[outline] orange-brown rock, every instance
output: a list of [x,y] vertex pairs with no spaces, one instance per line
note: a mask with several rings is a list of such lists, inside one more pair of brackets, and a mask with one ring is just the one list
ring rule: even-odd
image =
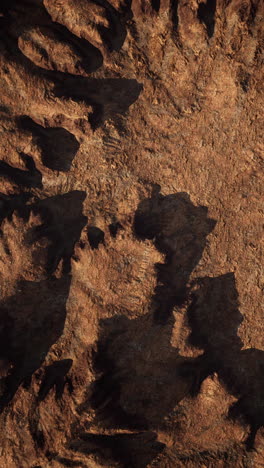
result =
[[264,351],[263,332],[263,57],[264,3],[258,0],[25,0],[2,0],[0,7],[0,127],[1,131],[0,190],[0,417],[1,437],[0,466],[11,468],[107,467],[134,468],[261,467],[264,463]]

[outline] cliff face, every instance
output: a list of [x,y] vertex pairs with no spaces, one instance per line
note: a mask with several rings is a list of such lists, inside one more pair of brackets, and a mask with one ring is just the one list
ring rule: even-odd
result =
[[0,239],[1,285],[0,322],[0,386],[1,466],[10,468],[43,467],[167,467],[260,467],[264,462],[263,427],[264,423],[263,282],[261,274],[263,206],[262,140],[263,130],[263,2],[259,0],[33,0],[2,0],[0,7],[0,36],[1,87],[0,108],[1,148]]

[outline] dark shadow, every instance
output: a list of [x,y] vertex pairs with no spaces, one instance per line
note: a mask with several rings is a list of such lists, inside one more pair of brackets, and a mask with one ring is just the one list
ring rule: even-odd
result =
[[158,13],[160,9],[160,0],[151,0],[151,4],[153,9]]
[[177,32],[178,28],[179,21],[178,12],[178,6],[179,0],[170,0],[170,13],[172,24],[174,34]]
[[43,401],[51,390],[55,387],[55,396],[56,400],[61,399],[64,391],[65,386],[67,383],[72,392],[72,384],[70,379],[67,375],[72,365],[73,361],[70,359],[65,359],[60,361],[56,361],[51,365],[45,368],[44,373],[45,371],[44,377],[41,384],[38,395],[38,402]]
[[[251,27],[253,22],[254,25],[254,21],[256,17],[258,10],[258,3],[251,2],[250,7],[249,15],[247,21],[248,26]],[[243,6],[242,7],[243,9]]]
[[120,222],[116,221],[112,223],[108,226],[109,230],[110,233],[112,237],[116,238],[118,232],[123,229],[123,227]]
[[[88,411],[92,408],[96,415],[93,425],[106,428],[104,430],[118,431],[123,430],[132,432],[126,438],[131,441],[132,447],[124,445],[124,450],[133,462],[120,466],[141,466],[145,468],[165,447],[156,441],[156,431],[162,430],[165,416],[171,413],[179,401],[190,393],[194,376],[181,377],[181,365],[189,360],[180,356],[177,350],[170,345],[173,322],[161,327],[153,324],[152,315],[148,315],[131,320],[123,316],[117,316],[100,322],[100,336],[98,346],[95,350],[94,361],[94,370],[98,377],[93,386],[88,389],[86,401],[78,408],[80,413]],[[84,453],[89,453],[93,446],[98,457],[104,458],[104,454],[118,462],[129,463],[124,459],[120,459],[120,454],[114,450],[117,445],[122,444],[117,435],[101,442],[100,437],[90,440],[90,433],[82,444],[74,441],[71,447]],[[154,445],[147,443],[149,431],[152,431]],[[137,443],[139,430],[142,445]],[[113,440],[113,448],[106,448]]]
[[8,107],[1,105],[0,106],[0,114],[9,115],[10,113],[10,111]]
[[204,2],[199,4],[198,11],[198,17],[199,21],[205,25],[207,30],[207,33],[210,39],[212,37],[214,33],[215,23],[216,1],[217,0],[205,0]]
[[249,425],[250,431],[245,443],[248,450],[254,449],[255,439],[258,429],[264,426],[264,398],[263,394],[264,376],[264,351],[254,348],[242,350],[238,353],[233,355],[229,361],[224,362],[219,374],[228,391],[239,399],[230,409],[230,417],[237,419],[246,425]]
[[0,226],[5,217],[10,221],[15,210],[21,217],[25,218],[29,215],[30,209],[30,205],[27,205],[27,202],[32,198],[32,194],[28,193],[23,193],[6,195],[0,192]]
[[8,11],[14,7],[16,2],[16,0],[2,0],[1,2],[0,9],[0,13],[4,15],[8,14]]
[[[237,335],[239,327],[243,321],[243,317],[239,310],[238,294],[236,288],[234,273],[228,273],[215,278],[209,277],[201,278],[195,282],[195,291],[192,295],[192,301],[188,309],[188,318],[191,331],[189,340],[192,345],[203,350],[218,362],[222,355],[224,347],[234,354],[242,348],[243,344],[241,340]],[[220,349],[220,356],[217,355]]]
[[42,364],[50,348],[60,337],[63,331],[66,315],[66,306],[71,280],[71,276],[67,275],[59,279],[51,278],[39,282],[29,281],[20,281],[17,285],[17,293],[7,300],[2,302],[0,306],[0,321],[1,325],[0,332],[1,340],[0,353],[0,357],[8,362],[10,367],[7,376],[4,380],[4,390],[0,398],[0,412],[11,402],[21,384],[28,386],[32,375]]
[[69,273],[71,269],[71,259],[73,255],[76,242],[79,240],[82,230],[87,222],[87,217],[82,214],[82,204],[87,194],[83,191],[73,191],[65,194],[52,197],[39,201],[32,206],[33,212],[41,215],[44,223],[34,229],[29,240],[33,242],[45,237],[50,241],[50,245],[48,249],[47,272],[53,274],[62,259],[64,273]]
[[134,79],[112,78],[106,79],[97,79],[78,77],[69,77],[64,79],[57,83],[54,90],[55,96],[59,97],[72,99],[78,102],[84,102],[93,107],[93,112],[88,118],[93,129],[98,128],[106,119],[115,118],[115,115],[124,115],[132,104],[137,100],[143,88],[143,86]]
[[98,26],[98,30],[101,35],[103,42],[107,45],[110,52],[120,50],[126,38],[127,32],[125,22],[132,17],[131,8],[127,4],[125,9],[124,7],[121,15],[107,0],[92,0],[97,4],[101,6],[105,9],[105,16],[110,26],[109,28],[102,26]]
[[58,127],[56,128],[46,128],[38,124],[29,117],[25,116],[18,119],[18,123],[19,127],[31,133],[36,138],[37,142],[41,149],[42,157],[42,161],[45,166],[53,170],[63,171],[66,172],[70,170],[74,158],[79,149],[80,145],[79,143],[73,134],[63,128]]
[[87,234],[89,243],[92,249],[98,249],[100,243],[104,243],[104,239],[105,235],[103,231],[99,228],[95,226],[89,226],[87,230]]
[[24,153],[20,153],[20,156],[24,163],[27,170],[24,170],[10,166],[9,164],[3,161],[0,161],[0,176],[8,179],[15,183],[18,187],[33,188],[42,188],[42,176],[41,172],[37,169],[33,158],[28,155]]
[[181,304],[186,300],[187,286],[190,275],[201,258],[204,249],[206,244],[206,238],[213,229],[215,225],[215,220],[208,218],[208,210],[206,207],[193,205],[189,197],[186,193],[179,193],[175,195],[164,196],[160,194],[158,187],[153,193],[152,197],[141,202],[138,207],[135,215],[134,224],[135,233],[141,240],[150,239],[154,241],[156,247],[161,253],[165,254],[165,264],[156,264],[157,272],[157,285],[153,299],[154,313],[154,319],[158,322],[163,323],[167,321],[171,314],[174,307]]
[[251,75],[241,68],[238,72],[237,77],[239,83],[243,91],[243,92],[247,93],[250,87],[250,81]]
[[191,332],[189,336],[189,343],[193,346],[205,352],[196,359],[188,361],[181,366],[181,376],[193,375],[193,382],[190,395],[195,396],[199,393],[201,385],[204,379],[215,372],[220,375],[221,370],[225,361],[229,362],[232,356],[237,356],[243,345],[242,341],[237,335],[239,327],[243,321],[243,317],[239,310],[238,295],[233,272],[217,277],[205,277],[197,280],[192,284],[195,291],[190,294],[190,303],[187,310],[187,316]]
[[[130,377],[133,379],[134,371],[129,364],[120,368],[118,362],[122,355],[124,346],[129,345],[130,335],[135,329],[136,322],[131,322],[126,318],[122,316],[117,316],[112,319],[101,321],[102,331],[101,337],[94,355],[94,370],[99,377],[88,395],[88,399],[84,404],[80,406],[79,411],[86,410],[87,404],[97,411],[99,419],[103,419],[106,425],[110,427],[127,429],[132,430],[148,430],[148,423],[143,412],[139,412],[136,404],[130,411],[122,405],[120,401],[122,393],[122,385],[128,382]],[[115,355],[117,345],[121,347],[118,353],[117,361]],[[131,370],[133,374],[129,374]]]
[[60,464],[66,467],[72,468],[70,467],[76,467],[81,468],[79,467],[87,468],[87,464],[82,462],[83,461],[77,461],[73,460],[57,455],[55,458]]
[[157,437],[155,433],[151,432],[141,432],[137,433],[125,433],[113,435],[106,435],[90,433],[85,433],[81,434],[79,440],[71,442],[70,449],[87,454],[99,455],[101,459],[103,459],[105,463],[109,463],[110,460],[117,461],[122,464],[121,466],[125,468],[145,468],[165,447],[165,445],[157,441]]

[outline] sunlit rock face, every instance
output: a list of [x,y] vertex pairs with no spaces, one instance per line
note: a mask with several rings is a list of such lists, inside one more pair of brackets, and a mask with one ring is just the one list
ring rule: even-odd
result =
[[175,468],[263,466],[264,384],[262,236],[263,214],[262,136],[263,82],[263,2],[256,0],[20,0],[2,0],[0,7],[0,143],[0,339],[0,466],[13,468],[42,467]]

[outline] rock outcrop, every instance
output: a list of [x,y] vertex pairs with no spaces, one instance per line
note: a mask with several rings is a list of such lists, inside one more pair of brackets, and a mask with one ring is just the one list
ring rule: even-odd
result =
[[0,466],[11,468],[104,467],[136,468],[259,467],[264,463],[264,417],[263,270],[263,154],[263,59],[264,3],[259,0],[2,0],[0,7],[0,135],[1,143],[0,178],[0,419],[1,437]]

